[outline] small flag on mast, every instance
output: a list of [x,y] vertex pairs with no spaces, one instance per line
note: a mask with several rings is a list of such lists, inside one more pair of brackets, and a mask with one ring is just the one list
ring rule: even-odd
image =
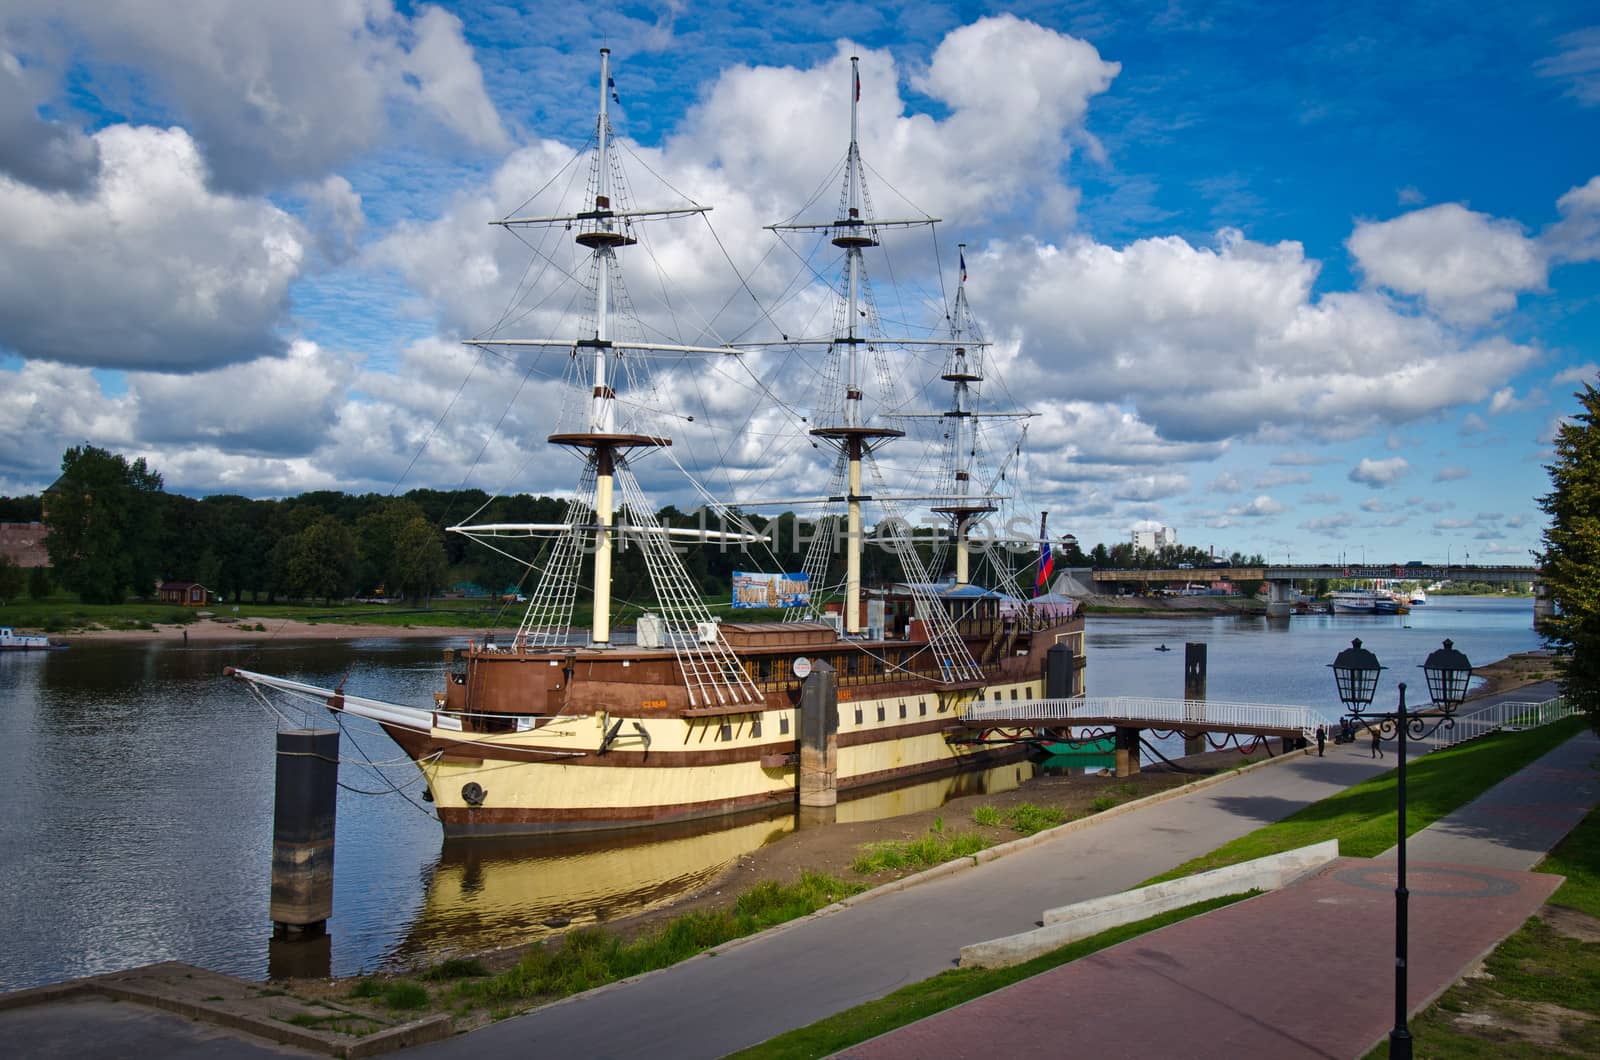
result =
[[960,278],[963,283],[967,281],[967,268],[964,257],[964,251],[959,251],[960,265]]
[[607,76],[607,86],[610,91],[613,101],[620,105],[620,99],[617,92],[615,84],[614,77]]
[[1039,561],[1033,595],[1036,599],[1046,590],[1053,572],[1053,559],[1048,538],[1046,532],[1047,512],[1041,514],[1040,542],[1041,542]]
[[854,74],[854,95],[855,101],[859,102],[861,95],[861,86],[858,70]]

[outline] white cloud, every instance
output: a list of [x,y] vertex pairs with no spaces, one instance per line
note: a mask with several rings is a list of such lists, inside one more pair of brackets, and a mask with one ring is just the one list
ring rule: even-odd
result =
[[49,190],[80,191],[89,185],[99,167],[98,149],[93,141],[66,122],[41,118],[37,110],[53,87],[40,71],[25,66],[18,56],[0,47],[0,173],[7,173],[19,180]]
[[36,37],[65,36],[70,47],[97,61],[95,72],[105,95],[125,91],[119,71],[137,71],[138,89],[175,113],[203,146],[217,181],[226,188],[251,191],[297,178],[320,178],[334,166],[381,142],[396,127],[421,136],[434,128],[448,129],[472,146],[502,148],[506,139],[458,19],[441,8],[424,6],[414,18],[397,13],[389,0],[171,0],[105,4],[92,0],[16,0],[7,20]]
[[[1121,65],[1103,60],[1091,44],[1011,15],[979,19],[946,35],[914,87],[948,107],[946,118],[906,114],[898,88],[899,71],[890,53],[842,43],[832,59],[808,70],[767,66],[726,68],[690,114],[670,149],[677,155],[716,161],[734,187],[764,187],[771,195],[762,205],[768,221],[783,217],[809,198],[819,177],[844,153],[847,139],[842,121],[851,88],[849,55],[861,56],[860,140],[871,148],[867,161],[910,201],[925,209],[976,220],[990,213],[1012,213],[1025,187],[1031,202],[1039,187],[1030,174],[1051,173],[1070,156],[1071,141],[1088,142],[1082,126],[1090,98],[1108,89]],[[904,208],[880,185],[874,185],[875,202],[882,216],[902,216]],[[1068,222],[1075,191],[1066,198],[1050,196],[1054,223]],[[814,146],[797,163],[796,142]],[[984,76],[981,71],[1001,67],[1006,76]]]
[[1255,518],[1269,516],[1281,513],[1285,510],[1283,505],[1267,495],[1259,495],[1244,505],[1232,506],[1227,509],[1227,515]]
[[282,351],[277,328],[285,321],[290,283],[299,275],[306,253],[306,232],[295,219],[267,201],[210,193],[203,164],[191,138],[182,130],[117,125],[94,135],[103,163],[91,194],[78,198],[54,195],[0,176],[0,231],[6,250],[0,257],[0,342],[26,357],[105,367],[187,370],[252,359]]
[[1463,418],[1459,428],[1459,433],[1463,436],[1486,433],[1489,429],[1487,422],[1478,414],[1470,411]]
[[1349,481],[1365,484],[1372,488],[1380,488],[1393,484],[1409,470],[1409,464],[1402,456],[1383,460],[1363,459],[1348,473]]
[[1585,106],[1600,105],[1600,27],[1588,27],[1567,34],[1559,39],[1561,51],[1554,55],[1541,59],[1534,64],[1538,75],[1566,82],[1567,94]]
[[1440,468],[1433,477],[1433,482],[1443,482],[1460,480],[1471,477],[1471,469],[1467,467],[1458,465],[1451,465]]
[[1541,241],[1555,260],[1577,262],[1590,261],[1600,258],[1600,176],[1595,176],[1583,185],[1572,188],[1558,199],[1557,206],[1562,218],[1542,234]]
[[1600,366],[1591,361],[1571,366],[1552,377],[1551,383],[1556,386],[1589,383],[1593,384],[1600,376]]
[[1212,492],[1229,493],[1236,493],[1243,491],[1243,486],[1239,480],[1233,473],[1223,472],[1218,475],[1211,485]]
[[1537,243],[1523,234],[1519,225],[1449,203],[1413,211],[1386,222],[1359,222],[1347,244],[1369,284],[1381,286],[1404,295],[1421,296],[1430,309],[1451,321],[1477,325],[1514,306],[1519,292],[1544,288],[1547,264]]
[[1313,481],[1312,473],[1305,471],[1291,471],[1274,469],[1266,472],[1259,476],[1256,481],[1257,488],[1269,489],[1288,485],[1305,484]]

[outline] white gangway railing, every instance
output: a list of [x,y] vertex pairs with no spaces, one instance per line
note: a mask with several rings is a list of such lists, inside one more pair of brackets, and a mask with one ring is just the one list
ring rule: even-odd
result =
[[1309,739],[1313,738],[1316,726],[1325,722],[1318,712],[1306,706],[1130,697],[1077,697],[1071,698],[973,703],[961,717],[969,723],[998,720],[1076,723],[1085,718],[1100,721],[1124,720],[1175,728],[1228,728],[1249,731],[1271,730],[1297,732]]
[[1501,702],[1474,710],[1469,703],[1456,715],[1453,726],[1441,726],[1437,732],[1424,739],[1430,750],[1437,750],[1456,745],[1497,731],[1530,728],[1545,725],[1582,712],[1564,697],[1557,697],[1540,702],[1522,701]]

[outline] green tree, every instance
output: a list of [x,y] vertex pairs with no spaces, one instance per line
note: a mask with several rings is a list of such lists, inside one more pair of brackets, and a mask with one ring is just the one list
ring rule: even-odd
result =
[[45,599],[51,592],[53,587],[49,569],[45,567],[33,567],[29,572],[27,590],[30,598],[36,601]]
[[0,605],[21,595],[26,583],[26,576],[22,568],[8,556],[0,555]]
[[1585,710],[1594,726],[1600,731],[1600,392],[1588,383],[1577,396],[1582,410],[1567,420],[1556,433],[1554,462],[1546,466],[1553,488],[1539,502],[1552,521],[1543,534],[1544,551],[1539,557],[1542,579],[1555,606],[1555,614],[1541,624],[1541,633],[1565,664],[1562,680],[1564,694]]
[[162,477],[141,458],[131,463],[124,457],[90,445],[69,448],[62,458],[62,475],[51,493],[45,520],[49,530],[46,545],[59,583],[89,603],[120,603],[130,589],[142,596],[153,591],[160,545]]
[[355,534],[334,515],[322,515],[297,536],[293,551],[288,560],[289,589],[298,596],[323,599],[328,602],[348,595],[354,587],[357,570],[357,552]]
[[434,591],[443,586],[448,572],[448,564],[440,533],[423,515],[418,514],[402,526],[394,541],[391,559],[391,574],[385,581],[386,585],[403,593],[410,600],[426,603]]

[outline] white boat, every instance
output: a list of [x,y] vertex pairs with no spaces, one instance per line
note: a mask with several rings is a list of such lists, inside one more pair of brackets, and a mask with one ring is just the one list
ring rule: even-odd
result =
[[31,651],[48,650],[56,646],[46,636],[17,633],[13,627],[0,626],[0,651]]
[[1378,594],[1372,590],[1354,589],[1329,592],[1329,601],[1334,614],[1373,614],[1377,612],[1378,604]]
[[1424,606],[1427,602],[1427,595],[1425,590],[1420,586],[1411,591],[1410,597],[1410,604],[1413,606]]
[[[983,342],[967,318],[964,276],[948,314],[949,337],[885,335],[868,282],[864,254],[879,252],[881,229],[931,228],[934,218],[875,219],[856,138],[857,93],[853,91],[839,211],[822,221],[789,220],[769,227],[843,258],[838,280],[820,284],[821,298],[837,298],[831,333],[774,341],[786,359],[812,352],[820,364],[803,372],[821,391],[808,405],[793,390],[771,395],[796,425],[794,440],[755,436],[766,453],[818,451],[816,497],[770,501],[739,497],[735,508],[693,482],[722,531],[662,525],[632,466],[653,454],[672,456],[670,432],[687,421],[656,406],[673,389],[650,375],[692,361],[702,377],[754,347],[661,341],[630,314],[618,261],[647,221],[704,214],[697,204],[642,210],[624,185],[607,113],[608,53],[602,50],[594,155],[582,203],[546,216],[508,216],[495,224],[528,232],[547,262],[554,242],[569,231],[584,260],[548,279],[582,288],[571,301],[584,307],[573,334],[547,340],[492,334],[471,344],[514,358],[550,357],[567,366],[570,394],[547,442],[576,456],[580,471],[561,523],[476,523],[448,528],[500,552],[534,543],[541,550],[523,561],[538,578],[515,634],[487,634],[451,651],[442,689],[425,705],[388,703],[259,673],[229,671],[243,681],[378,723],[412,759],[447,835],[519,834],[632,827],[793,805],[802,782],[801,755],[814,751],[818,725],[837,752],[836,764],[818,768],[844,792],[898,779],[1019,758],[1033,733],[966,729],[960,720],[971,704],[1044,698],[1046,655],[1058,645],[1071,649],[1069,666],[1051,670],[1055,695],[1082,695],[1084,619],[1071,602],[1044,604],[1050,553],[1043,534],[1015,543],[990,534],[979,549],[972,522],[1008,504],[1004,470],[974,465],[976,388],[983,381]],[[742,513],[766,503],[786,512],[818,510],[802,569],[735,574],[733,603],[784,607],[784,621],[720,621],[678,553],[690,538],[769,558],[767,528]],[[876,451],[927,423],[929,446],[946,439],[951,465],[899,497]],[[613,555],[624,547],[642,556],[650,588],[632,636],[612,628]],[[916,413],[891,392],[914,352],[942,366],[941,379],[952,384],[952,408]],[[954,549],[954,577],[946,583],[930,573],[911,529],[922,511],[948,528],[940,538]],[[900,579],[872,585],[864,578],[863,553],[872,539],[900,565]],[[814,704],[830,668],[837,680],[837,704]],[[578,597],[592,605],[588,629],[573,625]],[[883,513],[874,529],[862,522],[868,501]],[[974,565],[995,571],[987,589],[973,579]],[[518,305],[503,318],[513,325],[532,314]],[[807,283],[819,272],[801,255]]]

